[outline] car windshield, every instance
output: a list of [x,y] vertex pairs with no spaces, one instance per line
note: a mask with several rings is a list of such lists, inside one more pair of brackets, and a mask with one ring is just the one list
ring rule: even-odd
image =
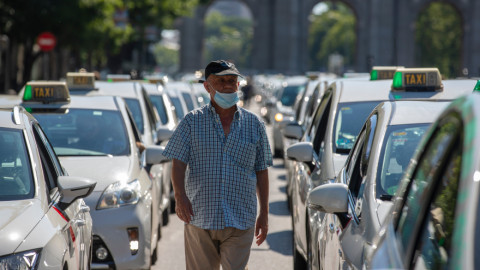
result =
[[293,106],[296,100],[298,94],[303,92],[305,88],[305,85],[293,85],[283,88],[283,91],[281,91],[281,95],[280,99],[281,103],[285,106]]
[[116,156],[129,155],[130,151],[126,129],[122,116],[118,111],[99,110],[83,109],[70,109],[66,114],[46,113],[36,113],[35,115],[53,146],[55,151],[58,156],[87,156],[110,155]]
[[181,94],[187,106],[188,110],[190,110],[190,111],[194,109],[194,104],[192,98],[192,96],[190,94],[183,92]]
[[429,126],[429,124],[418,124],[414,125],[401,125],[388,127],[385,135],[385,139],[382,148],[382,154],[379,160],[379,165],[377,169],[378,174],[377,178],[376,193],[378,199],[383,197],[387,198],[393,196],[396,191],[401,178],[421,138]]
[[360,131],[367,117],[372,111],[376,105],[380,103],[380,101],[376,102],[366,102],[344,103],[339,104],[337,111],[334,129],[334,152],[348,154],[350,150],[353,146]]
[[175,114],[176,114],[178,119],[180,120],[183,119],[184,115],[184,113],[180,99],[177,97],[171,97],[171,100],[173,105],[175,109]]
[[30,161],[29,160],[23,135],[21,131],[12,129],[0,128],[0,201],[20,200],[33,198],[34,194],[34,186]]
[[160,119],[162,124],[166,124],[168,123],[168,119],[167,110],[166,110],[164,101],[163,96],[159,95],[150,95],[150,98],[159,115]]
[[131,98],[125,98],[125,101],[129,109],[130,110],[138,129],[143,136],[144,133],[144,124],[142,112],[139,100]]

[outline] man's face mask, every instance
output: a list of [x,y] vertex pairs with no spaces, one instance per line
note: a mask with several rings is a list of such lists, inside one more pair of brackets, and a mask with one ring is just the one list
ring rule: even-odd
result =
[[239,98],[237,92],[231,93],[221,93],[216,90],[210,83],[208,83],[212,88],[215,92],[214,99],[215,101],[221,108],[226,109],[230,108],[236,104],[239,100]]

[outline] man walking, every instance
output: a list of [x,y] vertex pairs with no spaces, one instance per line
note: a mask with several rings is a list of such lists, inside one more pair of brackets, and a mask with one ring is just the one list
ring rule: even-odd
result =
[[[177,216],[185,223],[184,231],[186,263],[187,269],[219,269],[221,264],[223,270],[236,269],[246,270],[254,235],[258,246],[266,239],[268,228],[268,194],[269,190],[268,167],[272,165],[272,156],[264,124],[256,115],[236,105],[239,99],[237,93],[239,87],[238,76],[242,76],[232,63],[222,60],[209,62],[205,70],[204,86],[211,98],[211,103],[188,113],[179,124],[164,151],[164,155],[173,159],[172,179],[175,196]],[[257,218],[257,195],[260,209]]]

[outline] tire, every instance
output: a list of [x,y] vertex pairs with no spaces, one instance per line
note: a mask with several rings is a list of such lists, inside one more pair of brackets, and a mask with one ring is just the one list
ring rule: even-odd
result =
[[169,223],[169,216],[171,212],[171,205],[169,204],[167,208],[162,211],[162,224],[160,225],[165,226]]
[[[298,251],[296,247],[295,235],[293,235],[293,242],[292,240],[293,246],[293,269],[296,270],[305,270],[307,269],[307,265],[306,262],[303,257]],[[293,232],[295,232],[294,229]],[[293,225],[293,220],[292,223]]]

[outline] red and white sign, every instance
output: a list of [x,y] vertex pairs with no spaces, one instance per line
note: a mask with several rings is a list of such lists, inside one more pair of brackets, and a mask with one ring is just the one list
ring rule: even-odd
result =
[[40,50],[46,52],[50,51],[54,49],[56,45],[56,38],[52,33],[48,32],[41,32],[37,38],[37,44],[40,48]]

